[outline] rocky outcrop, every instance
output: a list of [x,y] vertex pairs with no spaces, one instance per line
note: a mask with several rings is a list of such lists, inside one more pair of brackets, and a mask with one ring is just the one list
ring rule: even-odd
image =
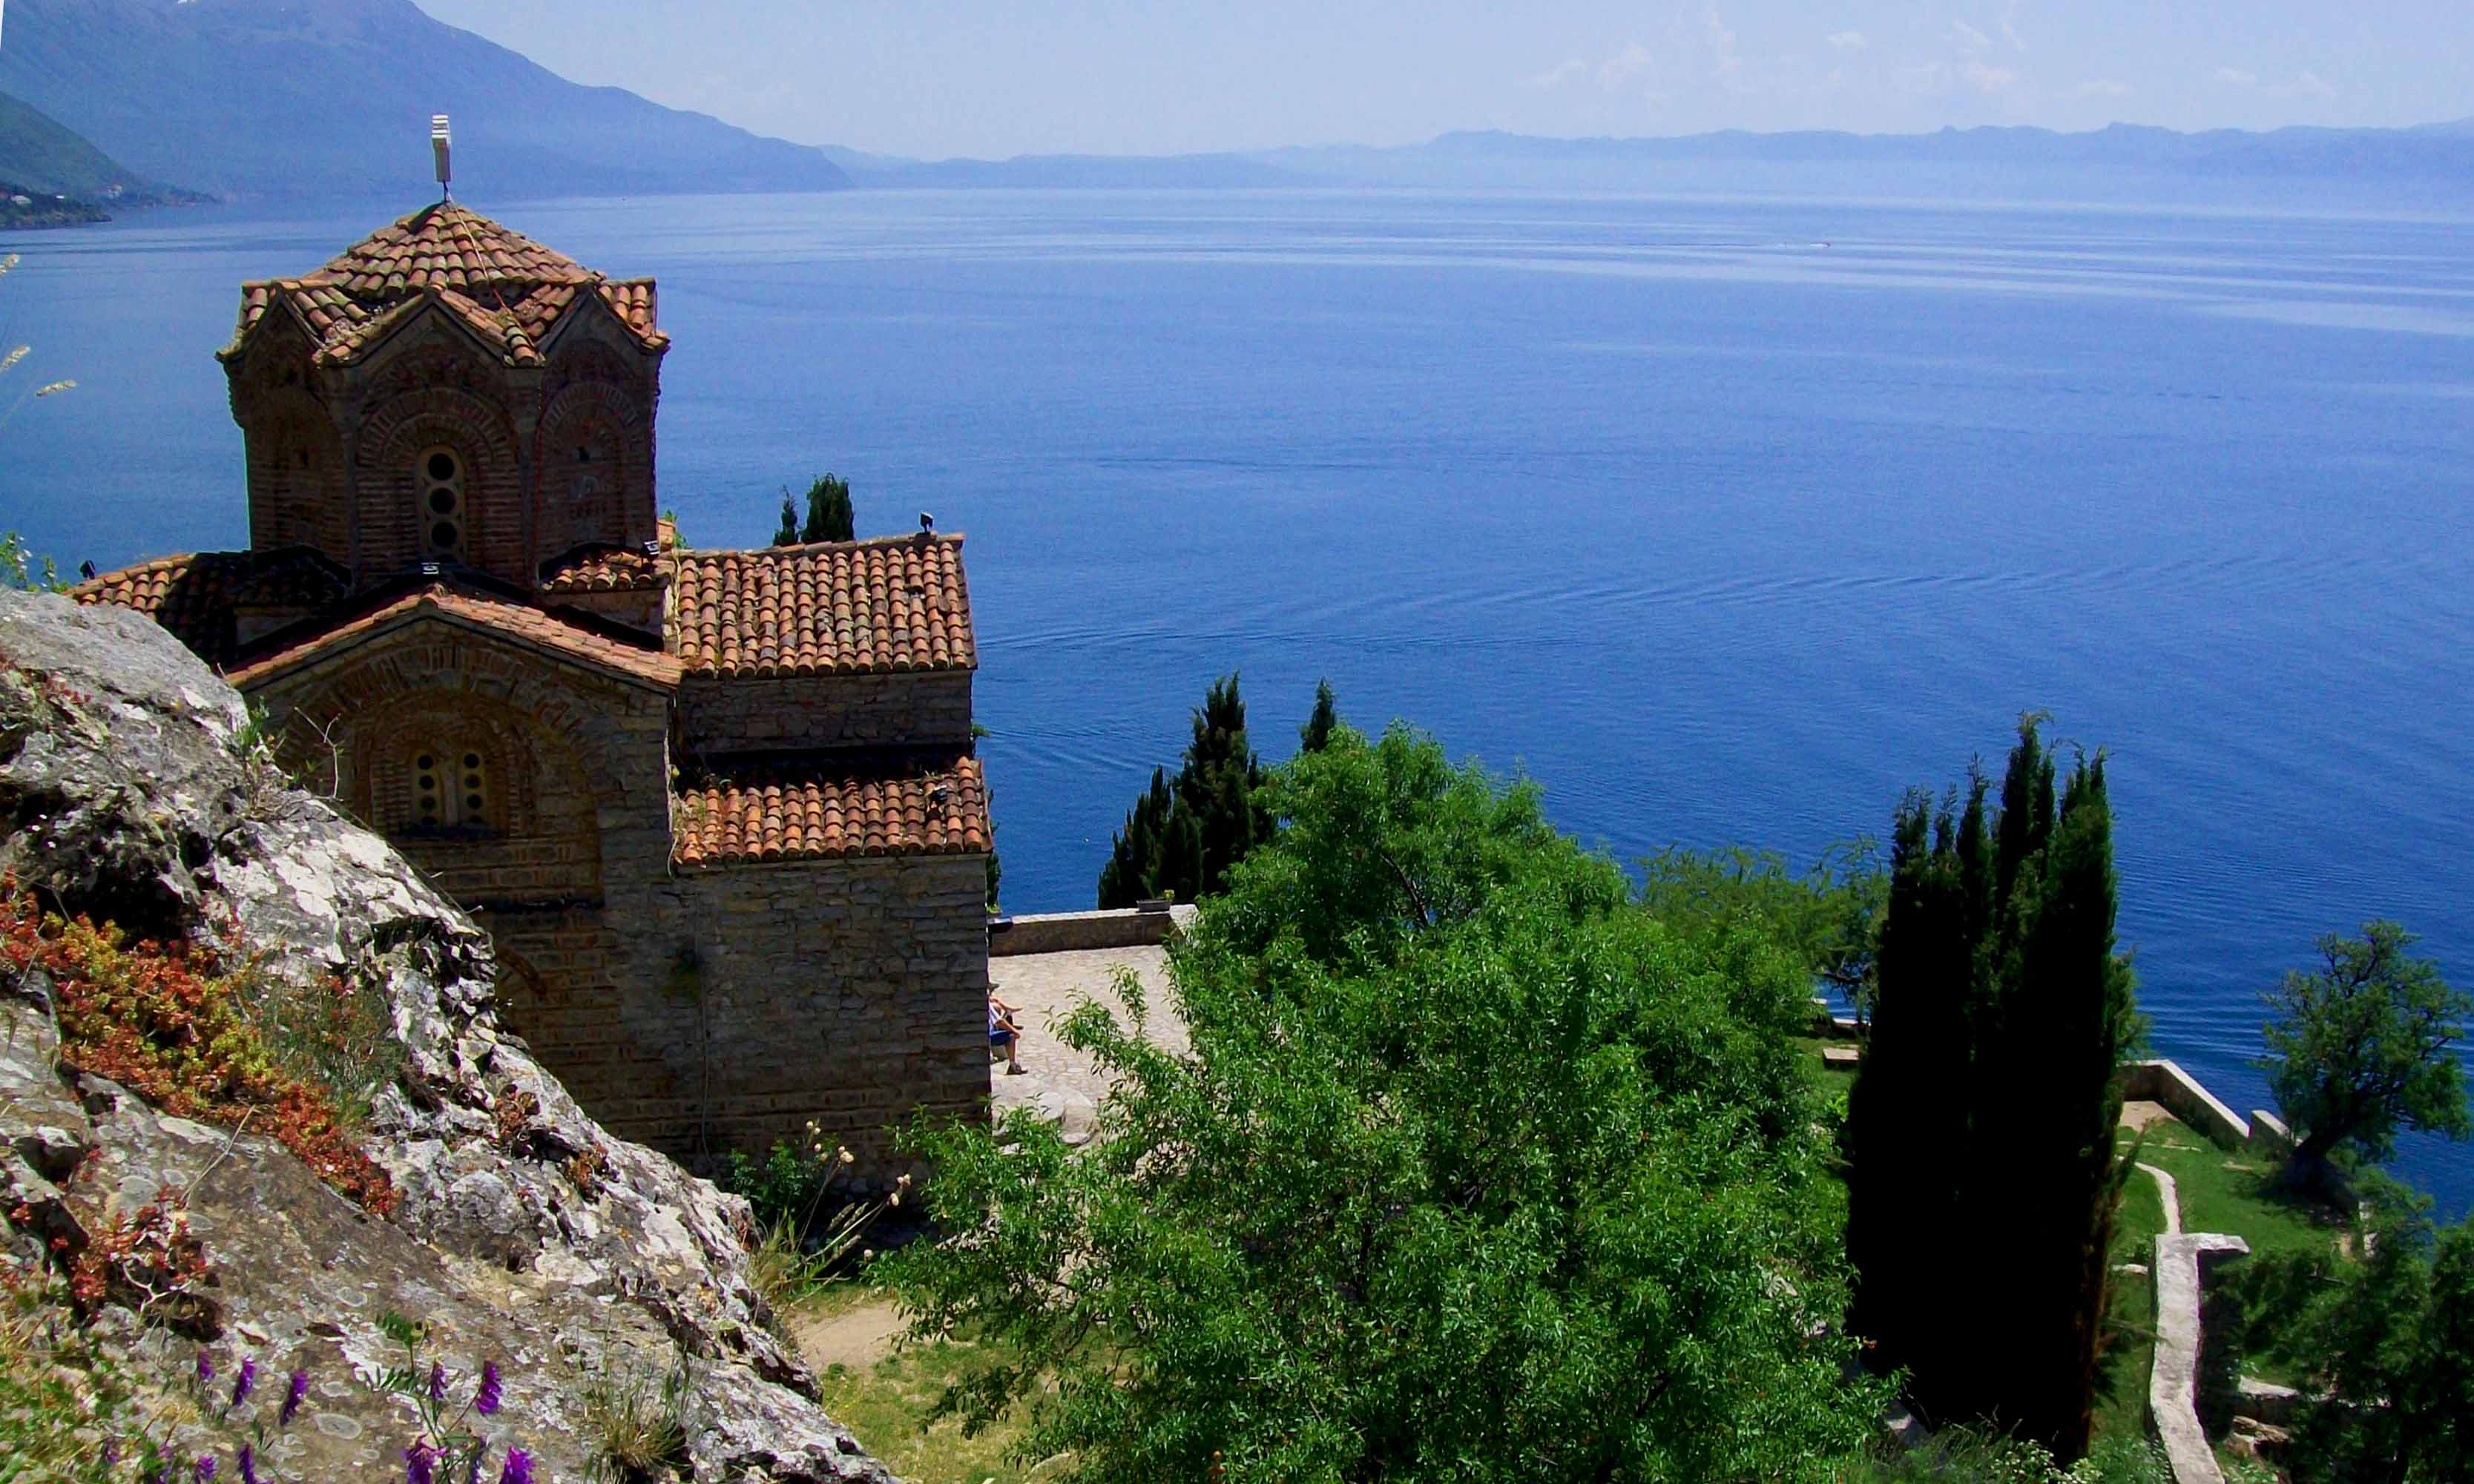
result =
[[[506,1403],[483,1430],[534,1451],[547,1478],[582,1478],[599,1441],[587,1399],[597,1387],[658,1391],[663,1376],[681,1373],[686,1455],[697,1479],[802,1481],[889,1478],[814,1402],[813,1377],[768,1330],[745,1272],[746,1207],[647,1149],[611,1137],[495,1020],[489,939],[378,839],[288,783],[255,746],[241,700],[155,623],[133,612],[0,590],[0,870],[50,905],[120,922],[134,934],[244,944],[265,973],[383,986],[404,1072],[376,1098],[366,1146],[400,1192],[393,1215],[378,1217],[340,1196],[261,1128],[224,1129],[167,1114],[109,1081],[61,1069],[48,986],[39,973],[0,980],[0,1233],[20,1267],[92,1240],[109,1213],[135,1211],[166,1188],[182,1192],[211,1272],[185,1339],[109,1306],[94,1325],[142,1376],[188,1366],[197,1334],[232,1363],[246,1354],[272,1377],[303,1368],[314,1379],[304,1422],[272,1433],[260,1466],[281,1479],[355,1477],[401,1468],[411,1412],[350,1378],[390,1362],[377,1316],[392,1308],[429,1326],[435,1354],[466,1376],[495,1359],[504,1372]],[[263,1385],[254,1420],[270,1421],[279,1389]]]

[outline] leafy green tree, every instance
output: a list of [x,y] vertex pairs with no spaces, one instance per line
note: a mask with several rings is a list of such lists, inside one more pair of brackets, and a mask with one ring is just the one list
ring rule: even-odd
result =
[[[2080,758],[2055,797],[2056,768],[2033,714],[2023,718],[1994,814],[1981,774],[1935,809],[1927,796],[1911,795],[1897,815],[1888,902],[1878,944],[1878,999],[1868,1050],[1850,1100],[1850,1254],[1858,1271],[1856,1323],[1891,1363],[1908,1368],[1910,1396],[1936,1421],[1990,1420],[2069,1460],[2082,1456],[2090,1441],[2114,1210],[2128,1165],[2117,1153],[2117,1069],[2144,1035],[2128,962],[2116,948],[2117,885],[2103,757]],[[2002,1233],[1999,1264],[1918,1243],[1916,1232],[1965,1229]]]
[[1216,1477],[1314,1481],[1824,1478],[1872,1432],[1884,1388],[1849,1375],[1851,1345],[1833,1332],[1844,1297],[1810,1104],[1791,1042],[1809,983],[1798,957],[1749,926],[1689,943],[1630,905],[1623,874],[1546,827],[1534,792],[1447,765],[1436,744],[1397,729],[1373,743],[1348,730],[1271,776],[1266,805],[1289,823],[1240,864],[1170,961],[1192,1052],[1172,1056],[1142,1038],[1139,991],[1122,984],[1123,1017],[1087,1004],[1060,1032],[1117,1082],[1095,1140],[1079,1151],[1027,1112],[985,1125],[920,1123],[909,1142],[939,1171],[926,1197],[943,1241],[912,1244],[881,1267],[914,1317],[913,1334],[985,1336],[948,1400],[973,1422],[1028,1406],[1027,1455],[1068,1452],[1093,1484]]
[[2389,1159],[2400,1130],[2432,1132],[2462,1140],[2474,1129],[2469,1119],[2462,1067],[2452,1048],[2464,1037],[2474,996],[2444,982],[2436,962],[2409,955],[2415,938],[2394,922],[2366,922],[2359,939],[2330,933],[2317,941],[2325,968],[2312,972],[2291,971],[2264,999],[2278,1015],[2263,1031],[2270,1055],[2260,1061],[2281,1110],[2298,1137],[2289,1169],[2296,1179],[2318,1179],[2332,1155],[2341,1151],[2374,1163]]
[[1322,751],[1329,743],[1334,733],[1341,724],[1336,706],[1336,697],[1327,680],[1319,680],[1315,703],[1309,718],[1300,730],[1300,751],[1308,753]]
[[799,545],[801,539],[798,516],[792,498],[785,488],[779,524],[772,542],[776,546]]
[[803,542],[847,541],[855,539],[855,515],[849,484],[833,473],[825,473],[813,483],[807,494],[807,515],[799,537]]
[[2249,1317],[2244,1340],[2305,1377],[2289,1461],[2294,1479],[2417,1484],[2466,1484],[2474,1479],[2474,1223],[2434,1228],[2428,1201],[2375,1174],[2351,1258],[2324,1246],[2251,1257],[2236,1279],[2241,1309]]
[[1780,854],[1740,848],[1703,852],[1673,846],[1642,861],[1641,904],[1653,915],[1686,935],[1718,930],[1742,920],[1756,922],[1803,955],[1816,978],[1844,994],[1861,1017],[1870,1014],[1877,936],[1890,882],[1874,840],[1860,839],[1831,847],[1808,873],[1795,874]]

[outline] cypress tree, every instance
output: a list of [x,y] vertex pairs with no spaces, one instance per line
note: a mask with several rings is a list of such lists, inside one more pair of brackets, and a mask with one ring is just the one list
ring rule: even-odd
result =
[[800,539],[800,530],[797,515],[791,496],[785,488],[779,524],[772,544],[779,546],[797,544]]
[[1218,891],[1230,868],[1258,843],[1271,838],[1273,825],[1268,812],[1255,801],[1263,780],[1262,768],[1248,739],[1245,707],[1234,673],[1216,681],[1192,717],[1192,735],[1176,787],[1179,810],[1192,816],[1200,843],[1199,869],[1190,885],[1192,897]]
[[1218,890],[1236,862],[1273,834],[1273,822],[1258,799],[1263,783],[1263,769],[1247,737],[1244,706],[1234,673],[1216,681],[1191,717],[1192,735],[1174,781],[1160,769],[1112,842],[1111,857],[1101,874],[1098,897],[1102,908],[1131,906],[1144,898],[1171,896],[1185,901]]
[[1940,1287],[1948,1276],[1946,1250],[1919,1240],[1919,1233],[1955,1230],[1961,1214],[1959,1174],[1966,1138],[1965,1106],[1944,1080],[1953,1065],[1965,1065],[1968,977],[1957,945],[1955,847],[1947,806],[1936,817],[1930,798],[1919,790],[1904,801],[1894,822],[1889,902],[1877,949],[1877,993],[1866,1053],[1850,1094],[1849,1251],[1858,1276],[1853,1323],[1873,1343],[1883,1368],[1904,1366],[1925,1386],[1947,1374],[1947,1307],[1916,1299]]
[[807,494],[807,517],[799,537],[805,542],[848,541],[855,539],[855,515],[848,483],[832,473],[825,473],[813,483]]
[[1111,857],[1100,875],[1097,905],[1103,909],[1130,908],[1141,899],[1159,895],[1171,816],[1176,802],[1165,770],[1155,768],[1149,789],[1139,799],[1112,841]]
[[[1972,775],[1966,807],[1953,825],[1947,805],[1927,837],[1925,800],[1912,794],[1897,815],[1891,893],[1878,950],[1879,995],[1869,1047],[1851,1099],[1849,1254],[1858,1270],[1856,1322],[1889,1363],[1910,1368],[1910,1399],[1936,1424],[1984,1418],[2074,1459],[2088,1445],[2113,1215],[2125,1166],[2115,1157],[2116,1068],[2141,1035],[2128,965],[2115,950],[2116,882],[2102,758],[2079,763],[2056,807],[2053,761],[2029,715],[2004,773],[2000,812],[1987,822],[1985,778]],[[1964,1257],[1964,1246],[1920,1244],[1918,1233],[1970,1230],[2001,1234],[1998,1269]]]
[[1336,708],[1336,697],[1327,680],[1319,680],[1314,707],[1309,718],[1300,730],[1300,753],[1317,753],[1326,748],[1334,731],[1340,724]]

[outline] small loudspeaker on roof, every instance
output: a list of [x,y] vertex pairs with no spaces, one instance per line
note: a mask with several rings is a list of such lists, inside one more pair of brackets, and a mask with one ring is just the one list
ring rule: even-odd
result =
[[450,187],[451,179],[450,158],[450,134],[449,114],[440,113],[431,118],[431,136],[437,180],[444,192]]

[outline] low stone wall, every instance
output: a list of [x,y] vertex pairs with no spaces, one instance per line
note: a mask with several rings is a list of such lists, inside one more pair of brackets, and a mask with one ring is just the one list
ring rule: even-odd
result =
[[1118,909],[999,918],[989,923],[987,951],[991,957],[1055,952],[1157,945],[1191,924],[1198,909],[1190,903],[1160,910]]
[[2156,1310],[2156,1339],[2148,1400],[2151,1420],[2178,1484],[2223,1484],[2223,1477],[2196,1409],[2203,1339],[2200,1307],[2209,1269],[2229,1257],[2244,1256],[2249,1250],[2243,1238],[2219,1233],[2166,1234],[2156,1240],[2153,1268]]
[[2185,1123],[2221,1145],[2276,1156],[2292,1151],[2293,1137],[2283,1123],[2266,1111],[2254,1111],[2248,1120],[2241,1116],[2176,1064],[2169,1060],[2152,1060],[2130,1064],[2122,1072],[2122,1094],[2125,1099],[2157,1102]]

